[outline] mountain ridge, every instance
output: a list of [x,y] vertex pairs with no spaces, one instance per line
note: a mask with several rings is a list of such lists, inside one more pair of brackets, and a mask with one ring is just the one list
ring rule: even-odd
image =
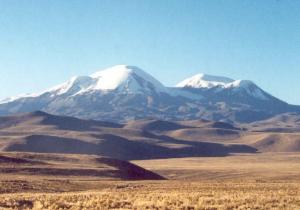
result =
[[251,122],[266,119],[280,113],[291,112],[300,112],[300,106],[290,105],[266,92],[251,81],[245,80],[235,80],[225,77],[198,74],[179,83],[174,87],[167,87],[149,74],[136,66],[124,65],[118,65],[110,68],[98,71],[88,76],[73,77],[64,83],[49,89],[39,94],[31,94],[21,97],[16,97],[6,100],[0,101],[0,115],[5,115],[24,112],[32,112],[37,110],[41,110],[53,114],[72,116],[82,118],[108,121],[123,122],[135,119],[142,119],[151,117],[168,120],[200,119],[234,122]]

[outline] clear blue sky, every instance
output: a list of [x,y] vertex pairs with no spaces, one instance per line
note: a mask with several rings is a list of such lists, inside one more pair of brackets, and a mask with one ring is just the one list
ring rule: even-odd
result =
[[200,72],[231,77],[237,79],[247,79],[252,80],[267,91],[280,98],[294,104],[300,104],[300,0],[106,0],[0,0],[0,98],[23,93],[37,92],[62,82],[75,75],[88,75],[97,70],[119,64],[129,64],[139,66],[167,85],[171,86],[183,79]]

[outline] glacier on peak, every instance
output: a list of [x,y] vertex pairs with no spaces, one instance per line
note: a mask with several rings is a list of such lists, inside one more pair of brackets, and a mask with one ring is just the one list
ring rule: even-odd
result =
[[253,82],[246,80],[234,80],[230,78],[218,76],[214,76],[205,74],[198,74],[184,80],[172,88],[166,87],[160,82],[150,75],[138,67],[127,65],[117,65],[96,72],[88,76],[76,76],[61,84],[37,94],[31,94],[21,95],[17,97],[13,97],[0,101],[0,104],[12,102],[21,98],[38,97],[45,94],[50,96],[52,98],[59,96],[70,97],[83,94],[88,94],[94,92],[100,92],[104,94],[111,92],[119,94],[141,94],[148,95],[164,93],[175,97],[179,96],[194,100],[202,99],[203,95],[200,93],[195,94],[194,92],[185,91],[184,88],[207,89],[216,88],[216,92],[221,91],[224,89],[232,90],[233,92],[246,91],[246,93],[255,97],[266,100],[267,98],[262,90],[256,86]]
[[2,103],[10,102],[16,99],[24,97],[36,96],[40,96],[46,93],[50,93],[50,96],[53,97],[63,95],[72,96],[90,92],[98,91],[107,92],[116,90],[122,93],[148,93],[152,91],[156,91],[157,93],[164,92],[168,92],[167,88],[154,78],[150,75],[139,68],[134,66],[124,65],[117,65],[94,73],[89,76],[75,76],[71,78],[67,81],[59,85],[55,86],[40,93],[36,94],[24,95],[14,98],[5,99]]
[[218,76],[209,75],[205,74],[197,74],[180,82],[175,86],[183,88],[185,87],[192,88],[208,88],[206,89],[218,87],[221,88],[233,88],[238,87],[247,88],[247,87],[255,85],[252,81],[248,80],[235,80],[230,78]]
[[210,88],[218,86],[224,86],[233,82],[234,82],[234,80],[226,77],[216,76],[204,74],[201,73],[193,76],[182,81],[177,84],[176,87],[182,87],[201,88]]
[[157,80],[150,75],[139,68],[135,66],[123,65],[117,65],[112,67],[95,73],[90,76],[95,79],[95,83],[91,89],[98,90],[114,90],[119,88],[123,88],[129,92],[144,92],[141,90],[145,89],[149,90],[150,89],[154,90],[158,92],[167,92],[166,88]]
[[224,90],[228,90],[233,92],[234,93],[239,93],[241,94],[246,93],[251,96],[257,98],[261,100],[268,100],[268,97],[266,95],[256,84],[249,80],[234,80],[230,78],[210,75],[204,74],[197,74],[180,82],[176,85],[176,87],[183,88],[198,89],[202,89],[206,90],[213,89],[216,93],[221,91]]
[[135,66],[123,65],[118,65],[94,73],[90,75],[73,77],[59,85],[37,94],[28,94],[10,98],[0,101],[0,115],[6,115],[15,113],[28,112],[39,110],[55,114],[71,116],[89,119],[96,119],[122,122],[131,119],[141,119],[147,117],[153,117],[165,119],[194,119],[203,118],[215,120],[227,120],[243,122],[251,122],[254,120],[259,120],[275,114],[287,111],[296,111],[300,109],[276,98],[266,92],[252,82],[247,80],[235,80],[225,77],[214,76],[203,74],[199,74],[185,80],[180,83],[175,87],[167,87],[147,73]]

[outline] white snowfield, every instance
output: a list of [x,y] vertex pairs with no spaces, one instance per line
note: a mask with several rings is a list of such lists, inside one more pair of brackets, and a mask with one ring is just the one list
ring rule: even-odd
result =
[[242,87],[246,88],[255,83],[252,82],[247,80],[234,80],[230,78],[225,77],[208,75],[204,74],[198,74],[196,75],[191,77],[184,80],[176,85],[176,87],[181,87],[200,88],[213,88],[217,87],[222,88],[227,88]]
[[61,96],[59,95],[73,96],[97,91],[104,93],[113,91],[117,93],[128,94],[150,94],[154,92],[159,94],[163,93],[175,96],[180,96],[192,99],[199,99],[203,96],[186,91],[185,88],[192,88],[197,89],[201,88],[208,89],[215,88],[220,89],[232,89],[233,92],[237,92],[241,90],[246,91],[248,94],[261,100],[267,100],[268,98],[261,89],[256,86],[253,82],[245,80],[234,80],[226,77],[214,76],[203,74],[198,74],[192,77],[186,79],[179,83],[174,88],[166,87],[153,77],[139,68],[134,66],[124,65],[117,65],[107,69],[99,71],[89,76],[79,76],[73,77],[64,83],[37,94],[30,94],[13,97],[0,101],[0,104],[8,103],[23,98],[38,97],[46,93],[50,93],[50,97]]
[[176,85],[176,87],[182,87],[201,88],[212,88],[218,86],[222,87],[226,87],[226,85],[230,84],[235,81],[234,80],[229,78],[217,76],[208,75],[204,74],[198,74],[196,75],[191,77],[184,80]]
[[[97,89],[102,90],[113,90],[118,88],[121,86],[126,86],[126,85],[131,87],[132,91],[136,91],[139,89],[143,88],[142,85],[137,80],[134,76],[135,75],[148,82],[151,83],[156,90],[162,92],[166,92],[166,88],[157,80],[147,73],[137,67],[133,66],[123,65],[117,65],[105,70],[99,71],[91,75],[91,77],[95,79],[97,81],[94,87],[93,88],[97,90]],[[129,84],[131,82],[134,84]]]
[[234,92],[236,93],[240,91],[246,91],[247,94],[259,99],[264,100],[268,100],[268,97],[264,94],[262,90],[255,85],[252,81],[246,80],[234,80],[230,78],[225,77],[208,75],[204,74],[198,74],[196,75],[191,77],[184,80],[176,85],[176,87],[185,88],[206,89],[210,89],[214,88],[217,93],[221,90],[219,89],[231,89],[233,93]]
[[[133,66],[122,65],[118,65],[95,73],[89,76],[84,76],[74,77],[70,79],[70,80],[45,92],[52,92],[57,95],[68,94],[72,95],[83,94],[88,92],[97,91],[111,91],[116,90],[120,92],[135,94],[140,93],[149,92],[151,88],[158,92],[167,92],[167,88],[166,88],[158,81],[148,74],[137,67]],[[151,87],[147,86],[152,83]]]

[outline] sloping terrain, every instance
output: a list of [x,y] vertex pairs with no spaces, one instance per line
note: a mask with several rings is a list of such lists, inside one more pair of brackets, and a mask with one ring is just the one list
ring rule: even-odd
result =
[[228,143],[228,141],[236,139],[240,137],[243,132],[243,129],[229,123],[221,122],[215,122],[199,120],[194,120],[192,121],[178,121],[177,123],[183,126],[182,128],[174,130],[167,130],[163,133],[174,138],[182,139],[190,141],[196,141],[194,142],[200,141],[211,142]]
[[187,128],[191,127],[189,126],[183,125],[179,123],[175,122],[166,121],[160,120],[153,120],[149,119],[151,120],[142,120],[130,121],[126,124],[124,128],[134,129],[138,129],[151,132],[159,132],[175,130]]
[[249,136],[244,139],[242,138],[244,142],[248,141],[248,144],[258,149],[258,151],[263,152],[299,152],[300,150],[300,133],[263,133],[265,134],[261,134],[253,135]]
[[[121,124],[89,120],[85,120],[69,117],[52,115],[38,111],[39,112],[28,113],[5,117],[0,117],[0,151],[7,151],[76,154],[86,154],[97,155],[124,160],[140,160],[169,158],[192,157],[202,157],[227,156],[233,153],[279,152],[300,152],[300,133],[296,132],[297,130],[281,132],[273,132],[270,122],[267,131],[257,131],[253,125],[245,125],[233,124],[222,122],[214,122],[202,120],[186,121],[181,121],[143,120],[131,121],[125,124]],[[289,124],[293,124],[296,128],[295,120],[288,120]]]
[[[250,146],[239,144],[224,144],[213,142],[203,141],[208,138],[200,135],[198,141],[191,141],[173,136],[168,134],[176,131],[180,132],[188,127],[192,129],[190,126],[181,125],[180,122],[154,121],[138,121],[125,125],[112,123],[84,120],[69,117],[55,116],[42,112],[36,112],[0,118],[0,147],[1,151],[14,151],[31,152],[54,153],[83,154],[89,154],[98,155],[125,160],[149,159],[158,158],[212,156],[225,156],[231,153],[251,153],[256,152],[256,149]],[[214,128],[215,123],[206,125],[211,129],[207,136],[222,135],[228,133],[228,136],[237,135],[239,130],[233,128],[229,129],[227,124],[220,132],[220,128]],[[201,128],[193,128],[197,130]]]
[[78,178],[87,177],[96,179],[117,180],[161,180],[165,178],[131,163],[124,161],[96,156],[78,155],[48,154],[26,153],[19,153],[0,153],[0,172],[1,176],[32,176],[36,177],[41,176],[47,176],[48,179],[55,178],[62,178],[73,177]]
[[280,114],[265,120],[254,122],[248,125],[249,129],[254,130],[252,131],[271,132],[283,132],[287,133],[292,132],[300,132],[300,114],[298,113],[283,113],[285,114]]

